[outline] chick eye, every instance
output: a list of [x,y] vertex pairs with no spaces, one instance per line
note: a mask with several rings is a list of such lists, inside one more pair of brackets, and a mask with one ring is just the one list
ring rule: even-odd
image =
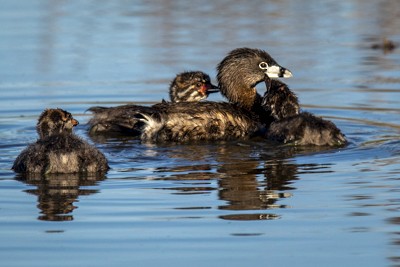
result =
[[71,120],[72,119],[72,115],[70,114],[64,114],[66,115],[62,117],[62,120],[65,122],[67,122]]
[[196,87],[201,87],[202,85],[202,83],[201,82],[197,82],[196,85]]
[[262,62],[260,63],[259,64],[259,68],[264,70],[268,68],[268,64],[266,62]]

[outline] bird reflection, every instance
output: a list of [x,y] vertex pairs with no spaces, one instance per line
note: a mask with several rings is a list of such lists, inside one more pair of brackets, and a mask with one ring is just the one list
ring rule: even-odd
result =
[[[303,172],[304,166],[299,165],[292,159],[299,154],[303,155],[323,151],[327,152],[328,148],[316,147],[301,147],[271,144],[264,141],[260,142],[256,140],[243,143],[222,143],[217,146],[187,146],[169,151],[163,150],[169,157],[185,159],[186,164],[167,167],[158,168],[157,172],[163,173],[162,180],[182,181],[182,186],[178,186],[173,189],[186,194],[206,194],[217,190],[219,199],[222,203],[217,209],[229,212],[218,217],[225,220],[269,220],[281,218],[276,210],[289,207],[285,204],[281,203],[283,199],[291,198],[296,187],[292,184],[298,179],[299,169]],[[327,166],[317,164],[312,166],[312,172],[326,171]]]
[[[252,211],[252,213],[223,215],[219,218],[233,220],[267,220],[280,218],[279,214],[271,213],[263,213],[267,210],[286,208],[287,206],[278,202],[282,199],[289,197],[293,194],[287,192],[296,188],[289,186],[292,182],[297,179],[297,165],[288,160],[293,154],[291,150],[290,153],[282,153],[282,149],[268,151],[269,156],[262,156],[262,160],[258,157],[250,156],[255,153],[250,149],[245,156],[242,149],[240,153],[241,157],[232,157],[232,155],[221,154],[217,161],[226,162],[220,165],[218,171],[221,175],[219,182],[219,198],[225,202],[224,205],[220,205],[219,209],[223,210],[240,211]],[[254,211],[263,211],[254,213]]]
[[[123,164],[137,164],[138,159],[145,160],[151,159],[155,165],[151,165],[153,173],[148,179],[162,181],[168,181],[172,183],[155,183],[153,189],[170,190],[176,195],[205,195],[215,192],[218,197],[218,208],[222,214],[218,218],[226,220],[268,220],[281,218],[277,210],[289,207],[282,200],[291,197],[296,188],[293,183],[298,179],[299,172],[326,172],[329,166],[317,164],[306,165],[299,165],[294,160],[295,156],[328,151],[327,147],[303,147],[280,145],[263,140],[256,140],[209,143],[180,145],[172,144],[153,145],[149,146],[138,143],[127,143],[126,146],[119,143],[108,143],[108,150],[117,153],[123,153],[130,157],[133,152],[135,156],[135,160],[130,159]],[[214,206],[200,202],[196,205],[185,206],[185,201],[183,205],[175,208],[181,210],[195,210],[214,209]]]
[[[184,164],[175,164],[160,167],[155,170],[158,174],[158,180],[171,180],[180,182],[173,188],[167,188],[174,190],[176,194],[208,194],[212,191],[217,191],[219,200],[223,203],[217,209],[231,212],[218,217],[227,220],[267,220],[280,218],[280,215],[270,211],[288,207],[278,202],[293,195],[290,191],[296,190],[292,183],[298,179],[298,165],[291,159],[298,153],[314,153],[323,150],[317,147],[308,148],[269,145],[265,142],[250,141],[243,143],[219,143],[218,145],[186,146],[182,149],[163,147],[160,152],[164,155],[177,160],[184,159]],[[313,167],[318,169],[318,165]]]
[[50,221],[69,221],[73,220],[72,211],[77,208],[74,204],[80,195],[88,195],[97,193],[99,191],[95,189],[82,189],[81,186],[93,186],[106,177],[101,174],[97,174],[97,176],[91,176],[80,174],[49,174],[45,175],[35,174],[33,175],[17,175],[16,179],[29,185],[37,186],[35,187],[37,188],[24,190],[25,192],[38,196],[38,204],[37,206],[40,210],[39,220]]

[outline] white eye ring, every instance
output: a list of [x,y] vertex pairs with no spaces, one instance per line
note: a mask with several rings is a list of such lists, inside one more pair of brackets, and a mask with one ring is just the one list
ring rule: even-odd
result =
[[259,68],[264,70],[268,69],[269,66],[268,65],[266,62],[263,62],[259,63]]

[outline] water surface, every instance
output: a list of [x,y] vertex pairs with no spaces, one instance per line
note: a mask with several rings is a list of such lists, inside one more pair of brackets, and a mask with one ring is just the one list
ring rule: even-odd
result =
[[[2,266],[247,266],[252,265],[303,266],[400,266],[400,118],[400,50],[386,51],[370,47],[386,38],[400,44],[400,6],[397,1],[250,1],[219,1],[215,3],[196,3],[188,1],[24,1],[1,0],[0,5],[0,128],[0,255]],[[167,86],[176,73],[186,70],[204,70],[215,80],[215,66],[232,49],[244,46],[265,49],[282,65],[293,71],[294,77],[285,81],[298,95],[303,109],[333,121],[346,135],[351,144],[344,148],[326,149],[277,146],[259,140],[211,143],[200,145],[145,145],[131,138],[88,138],[85,125],[91,115],[85,110],[94,105],[113,106],[128,103],[152,104],[168,97]],[[42,109],[57,106],[70,111],[81,123],[75,132],[102,150],[110,161],[111,169],[105,177],[81,177],[74,175],[23,178],[10,171],[13,160],[28,143],[36,140],[35,123]],[[224,101],[223,97],[212,95],[211,101]]]

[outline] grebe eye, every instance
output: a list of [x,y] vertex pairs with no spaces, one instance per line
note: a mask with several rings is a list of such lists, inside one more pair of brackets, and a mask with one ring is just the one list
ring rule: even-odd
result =
[[260,70],[261,69],[263,69],[264,70],[268,68],[268,64],[266,62],[263,62],[259,63]]
[[196,83],[196,87],[201,87],[203,84],[204,83],[198,82]]

